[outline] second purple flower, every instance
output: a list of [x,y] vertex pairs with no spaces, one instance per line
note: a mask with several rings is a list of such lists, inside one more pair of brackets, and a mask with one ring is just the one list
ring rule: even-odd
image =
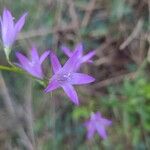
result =
[[43,79],[43,75],[42,66],[41,68],[42,63],[48,55],[49,55],[50,51],[45,51],[41,56],[40,58],[38,54],[38,53],[35,47],[33,47],[30,52],[31,58],[32,59],[29,59],[22,54],[18,52],[16,54],[17,57],[20,63],[21,64],[17,64],[18,66],[29,73],[33,76],[38,78]]

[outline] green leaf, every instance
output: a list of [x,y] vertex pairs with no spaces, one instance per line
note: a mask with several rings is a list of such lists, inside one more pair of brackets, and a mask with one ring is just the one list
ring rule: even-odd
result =
[[90,112],[89,111],[86,107],[77,107],[79,108],[75,108],[72,114],[73,118],[73,119],[77,120],[81,117],[87,118],[88,117]]
[[16,67],[9,67],[0,65],[0,70],[8,71],[20,73],[24,73],[23,72],[20,68]]

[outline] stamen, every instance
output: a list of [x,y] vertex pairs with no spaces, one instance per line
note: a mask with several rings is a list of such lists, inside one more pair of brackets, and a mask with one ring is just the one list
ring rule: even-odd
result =
[[61,73],[57,75],[57,81],[61,83],[64,83],[70,81],[71,77],[71,73]]

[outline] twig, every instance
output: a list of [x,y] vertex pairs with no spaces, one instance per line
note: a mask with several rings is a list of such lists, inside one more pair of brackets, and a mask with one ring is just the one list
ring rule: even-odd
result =
[[11,99],[8,93],[8,91],[6,87],[6,85],[1,73],[0,74],[0,87],[1,91],[0,89],[1,93],[1,94],[4,99],[4,103],[6,107],[7,112],[12,116],[14,117],[15,115],[15,113]]
[[[10,99],[9,93],[6,87],[5,82],[3,78],[1,72],[0,75],[0,86],[1,90],[0,91],[1,91],[1,95],[3,96],[5,106],[7,111],[10,115],[11,116],[15,119],[17,118],[12,102],[11,97]],[[33,149],[32,145],[30,141],[26,135],[26,133],[25,133],[23,128],[21,128],[23,127],[19,125],[18,129],[17,131],[19,136],[21,140],[23,145],[29,150],[33,150]]]
[[120,82],[121,81],[125,78],[131,78],[129,79],[134,78],[135,78],[136,74],[136,72],[131,72],[133,73],[129,73],[121,75],[114,77],[101,81],[100,82],[95,84],[95,87],[99,86],[98,87],[100,88],[105,87],[111,84]]
[[35,141],[33,129],[33,118],[32,103],[32,81],[29,79],[26,89],[27,89],[27,93],[25,95],[25,113],[26,111],[25,115],[27,126],[28,132],[28,136],[29,136],[31,141],[32,141],[34,148],[35,146]]
[[82,27],[88,26],[87,25],[90,19],[92,13],[94,9],[96,4],[96,0],[91,0],[88,5],[87,7],[88,11],[86,12],[82,22],[81,24],[81,28]]
[[[90,11],[92,10],[88,7],[86,6],[88,5],[81,5],[75,4],[78,8],[79,9],[82,11]],[[100,6],[98,5],[94,5],[96,6],[92,9],[95,10],[99,10],[100,8]],[[103,7],[102,6],[102,8],[103,8]]]
[[99,66],[103,64],[109,63],[110,61],[111,60],[107,57],[103,57],[101,58],[97,59],[99,60],[94,61],[94,65]]
[[51,29],[45,28],[40,28],[35,30],[31,30],[26,32],[21,32],[18,38],[16,39],[18,40],[22,40],[36,37],[45,36],[49,34],[61,32],[65,32],[73,30],[75,30],[75,28],[76,27],[72,26],[72,24],[70,24],[65,27],[59,27],[57,26]]
[[139,19],[139,20],[135,28],[131,34],[120,46],[120,50],[122,50],[132,42],[132,39],[133,41],[136,37],[137,39],[137,37],[141,31],[142,27],[144,22],[143,19]]
[[76,28],[78,28],[79,24],[78,17],[75,9],[75,5],[73,0],[68,0],[67,3],[68,1],[69,9],[69,13],[72,21],[71,24]]
[[23,145],[24,145],[27,150],[34,150],[34,149],[31,142],[30,141],[28,137],[24,131],[25,130],[21,127],[20,126],[18,130],[19,134],[19,136],[22,138],[20,140]]
[[54,30],[46,28],[39,28],[41,29],[31,30],[26,32],[22,32],[20,33],[18,38],[16,39],[21,40],[31,38],[33,37],[44,36],[49,34],[55,32],[55,28]]
[[51,94],[50,107],[50,115],[52,123],[52,129],[53,143],[53,150],[56,150],[56,146],[55,137],[56,136],[55,127],[56,123],[55,125],[56,121],[56,114],[55,110],[56,112],[55,108],[56,110],[55,106],[56,108],[55,104],[55,100],[53,98],[52,92]]

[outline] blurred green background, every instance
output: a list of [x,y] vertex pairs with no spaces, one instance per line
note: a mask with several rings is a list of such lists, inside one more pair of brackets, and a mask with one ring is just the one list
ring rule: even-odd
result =
[[[27,54],[32,44],[35,44],[40,53],[48,49],[52,49],[56,51],[61,62],[64,63],[67,59],[60,49],[60,45],[64,44],[73,49],[76,43],[83,42],[85,53],[91,50],[96,50],[96,54],[93,64],[84,64],[81,70],[86,73],[90,74],[96,78],[96,82],[91,85],[86,86],[76,87],[81,103],[80,107],[74,106],[68,99],[62,90],[55,91],[51,94],[45,94],[43,91],[44,88],[35,81],[31,81],[26,75],[22,75],[11,72],[2,71],[9,93],[15,102],[17,106],[23,106],[25,99],[31,98],[33,101],[33,111],[34,123],[33,127],[36,141],[36,146],[38,150],[125,150],[146,150],[150,149],[150,80],[149,76],[150,72],[150,67],[149,62],[150,58],[149,51],[150,37],[149,33],[150,25],[150,4],[149,0],[0,0],[0,11],[2,15],[4,7],[8,8],[17,19],[25,12],[29,12],[24,28],[20,34],[17,41],[12,50],[11,59],[16,62],[15,54],[16,50]],[[96,134],[91,142],[86,139],[86,130],[83,125],[84,121],[89,118],[90,112],[92,112],[100,111],[104,117],[112,120],[113,124],[108,130],[108,140],[103,140]],[[6,142],[11,140],[11,148],[17,150],[17,137],[12,133],[8,131],[9,136],[0,138],[0,144],[2,140]],[[44,64],[44,70],[47,78],[51,78],[51,67],[48,59]],[[1,49],[0,54],[0,65],[8,65],[5,59],[4,53]],[[1,116],[0,123],[4,122]],[[1,133],[6,128],[2,127]],[[14,128],[10,127],[11,132]],[[0,108],[3,109],[3,103]],[[2,102],[3,97],[0,97]],[[6,121],[6,124],[10,123]]]

